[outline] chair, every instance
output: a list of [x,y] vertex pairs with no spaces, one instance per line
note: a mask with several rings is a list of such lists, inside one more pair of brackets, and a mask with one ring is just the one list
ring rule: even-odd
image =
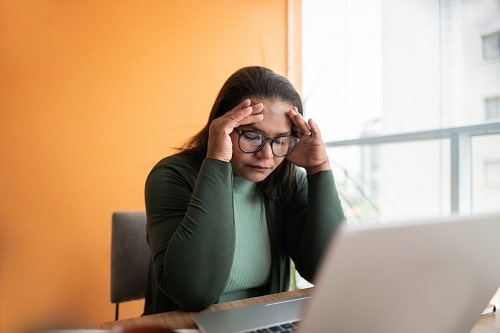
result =
[[149,248],[146,239],[146,215],[144,211],[117,211],[112,213],[111,248],[111,291],[110,296],[111,302],[116,304],[115,315],[115,320],[117,320],[119,315],[119,303],[127,301],[142,299],[145,297],[145,290],[148,273],[149,257]]

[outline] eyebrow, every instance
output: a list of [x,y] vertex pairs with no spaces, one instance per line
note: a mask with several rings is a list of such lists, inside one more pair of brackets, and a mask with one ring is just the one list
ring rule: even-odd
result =
[[293,134],[293,132],[292,131],[280,133],[278,133],[272,136],[270,136],[266,133],[258,128],[258,127],[253,124],[249,124],[243,126],[242,130],[254,130],[260,132],[269,137],[274,137],[289,136]]

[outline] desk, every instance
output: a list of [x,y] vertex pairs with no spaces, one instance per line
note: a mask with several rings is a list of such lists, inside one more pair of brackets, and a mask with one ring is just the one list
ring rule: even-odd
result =
[[[196,328],[191,312],[184,312],[175,311],[171,312],[157,314],[135,318],[121,320],[104,323],[87,328],[100,329],[110,329],[116,326],[128,327],[139,326],[162,326],[171,329],[192,329]],[[306,296],[310,293],[311,289],[301,289],[292,291],[246,299],[218,304],[214,304],[202,312],[208,312],[254,304],[278,300],[290,297]],[[495,313],[480,318],[470,333],[485,333],[500,332],[500,316]],[[495,296],[494,301],[500,300],[500,292]]]

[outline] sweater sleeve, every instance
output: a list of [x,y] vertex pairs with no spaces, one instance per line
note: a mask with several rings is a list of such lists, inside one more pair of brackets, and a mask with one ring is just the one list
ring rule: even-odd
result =
[[319,172],[307,177],[302,173],[297,178],[297,192],[286,209],[285,218],[285,238],[287,250],[301,276],[308,280],[312,281],[323,255],[328,247],[330,240],[340,224],[345,220],[344,214],[335,184],[333,174],[331,170]]
[[223,290],[230,272],[233,257],[235,238],[232,203],[232,171],[230,163],[205,158],[196,178],[196,171],[182,165],[166,165],[154,167],[146,182],[145,195],[148,224],[148,236],[152,257],[154,277],[157,285],[166,295],[176,302],[181,310],[200,310],[216,302]]

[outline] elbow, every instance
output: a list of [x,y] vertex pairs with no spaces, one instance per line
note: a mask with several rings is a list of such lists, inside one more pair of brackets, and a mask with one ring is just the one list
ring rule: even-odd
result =
[[214,288],[207,287],[207,288],[202,287],[197,283],[188,283],[191,281],[185,281],[191,279],[186,279],[181,281],[171,280],[165,277],[157,280],[157,285],[161,291],[177,304],[179,310],[184,311],[196,312],[205,309],[211,305],[218,302],[219,296],[218,294],[214,293]]
[[308,251],[302,251],[303,255],[302,255],[300,260],[296,263],[296,268],[300,275],[309,282],[312,284],[321,265],[324,258],[323,258],[326,252],[325,250],[319,250],[319,249],[313,253],[308,253]]
[[182,295],[182,297],[179,297],[176,301],[179,306],[179,310],[183,311],[196,312],[203,310],[207,308],[218,301],[218,298],[216,299],[206,297],[206,295],[200,295],[200,297],[196,297],[196,295]]
[[193,288],[178,288],[175,292],[171,291],[172,298],[179,305],[179,310],[184,311],[190,311],[190,312],[203,310],[212,305],[218,302],[219,295],[214,293],[213,292],[212,288],[203,289],[198,286],[193,286]]

